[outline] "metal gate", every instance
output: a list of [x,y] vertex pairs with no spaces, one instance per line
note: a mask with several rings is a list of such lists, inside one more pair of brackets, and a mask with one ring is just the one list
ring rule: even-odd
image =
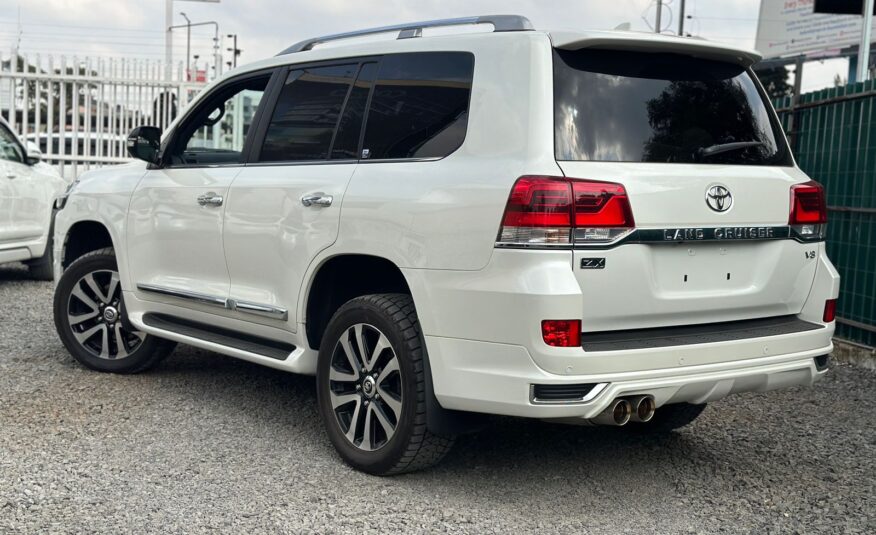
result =
[[842,276],[837,315],[837,336],[869,346],[876,346],[876,81],[870,81],[801,95],[799,99],[785,97],[776,101],[776,107],[791,142],[793,151],[799,165],[807,174],[825,186],[829,213],[827,245],[828,254]]
[[183,82],[183,64],[174,67],[170,81],[166,79],[164,63],[144,59],[55,57],[20,55],[14,52],[7,58],[3,58],[0,73],[0,112],[20,137],[38,145],[46,161],[57,166],[63,176],[73,179],[89,168],[130,161],[125,148],[125,138],[135,126],[152,125],[165,128],[206,84]]

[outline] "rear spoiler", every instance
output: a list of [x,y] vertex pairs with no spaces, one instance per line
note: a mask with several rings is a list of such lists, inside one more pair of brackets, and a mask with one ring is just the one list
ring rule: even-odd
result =
[[650,53],[664,52],[669,53],[678,53],[708,59],[730,62],[748,68],[762,59],[761,55],[756,51],[719,44],[698,38],[669,36],[640,32],[622,31],[564,32],[549,32],[553,48],[568,50],[577,50],[588,48],[635,51]]

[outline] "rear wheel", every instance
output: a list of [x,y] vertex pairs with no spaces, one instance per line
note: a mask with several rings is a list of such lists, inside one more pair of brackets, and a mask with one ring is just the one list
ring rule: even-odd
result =
[[171,353],[176,343],[148,335],[132,328],[126,321],[117,265],[112,249],[104,249],[86,254],[72,263],[60,278],[54,297],[54,317],[56,329],[62,342],[74,358],[85,366],[98,371],[121,373],[136,373],[151,368]]
[[685,426],[696,420],[705,409],[707,404],[700,404],[679,403],[673,404],[665,405],[656,410],[653,417],[649,422],[626,426],[632,429],[642,432],[660,434],[668,433]]
[[403,294],[377,294],[353,299],[340,308],[329,323],[320,349],[317,377],[317,389],[320,413],[330,440],[343,459],[354,468],[376,475],[391,475],[425,468],[440,461],[453,444],[453,438],[433,434],[427,429],[426,418],[424,354],[425,350],[412,298]]

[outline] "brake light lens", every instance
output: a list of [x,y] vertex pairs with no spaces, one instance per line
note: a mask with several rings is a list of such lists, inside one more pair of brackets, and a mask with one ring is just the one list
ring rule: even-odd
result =
[[827,212],[825,196],[823,187],[817,182],[810,181],[805,183],[791,186],[791,199],[789,223],[795,235],[800,239],[810,241],[823,239],[825,230],[824,226],[827,222]]
[[826,300],[823,316],[823,323],[829,323],[834,321],[836,317],[836,299]]
[[544,320],[542,323],[542,333],[544,342],[549,346],[560,347],[580,347],[581,343],[581,320]]
[[631,231],[635,226],[630,203],[623,186],[615,183],[546,176],[525,176],[518,179],[513,187],[507,204],[498,238],[499,245],[548,245],[567,246],[577,243],[603,243],[610,242]]

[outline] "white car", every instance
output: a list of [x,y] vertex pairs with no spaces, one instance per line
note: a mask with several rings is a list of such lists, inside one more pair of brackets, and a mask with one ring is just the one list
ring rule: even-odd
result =
[[65,190],[67,183],[53,167],[41,162],[42,155],[37,147],[30,143],[26,145],[13,133],[6,121],[0,118],[0,264],[12,262],[25,262],[34,278],[41,280],[53,280],[53,268],[51,240],[52,236],[51,228],[54,202]]
[[[426,467],[444,456],[457,433],[476,428],[483,414],[622,426],[660,433],[692,422],[708,403],[734,393],[812,384],[827,370],[839,277],[824,252],[826,213],[823,189],[796,166],[777,118],[751,68],[757,53],[701,40],[630,32],[536,32],[524,17],[500,16],[428,22],[307,40],[267,60],[237,70],[206,88],[164,135],[149,126],[131,132],[129,151],[146,162],[84,174],[57,217],[55,319],[59,335],[75,359],[96,370],[131,373],[156,365],[178,341],[290,372],[316,375],[319,409],[329,437],[345,462],[373,474],[392,474]],[[442,32],[444,26],[473,25],[470,32]],[[381,33],[392,38],[345,39]]]

